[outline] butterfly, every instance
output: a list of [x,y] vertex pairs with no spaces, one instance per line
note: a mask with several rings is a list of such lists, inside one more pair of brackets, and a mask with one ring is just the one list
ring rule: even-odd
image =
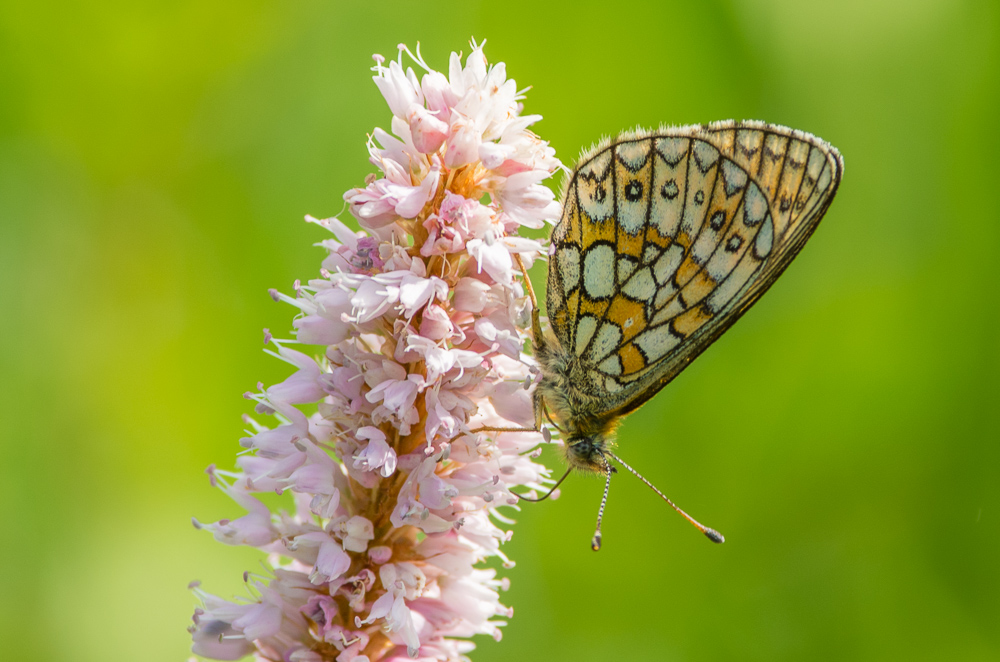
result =
[[592,548],[600,549],[602,518],[615,461],[640,478],[713,541],[724,542],[722,535],[689,517],[612,451],[617,423],[652,398],[745,313],[768,290],[811,236],[835,196],[843,171],[843,159],[834,147],[809,133],[756,121],[726,122],[626,133],[600,144],[583,157],[564,185],[562,218],[551,234],[546,298],[550,334],[543,333],[536,305],[532,322],[534,349],[542,375],[533,395],[537,428],[544,417],[562,433],[569,470],[578,469],[607,475]]

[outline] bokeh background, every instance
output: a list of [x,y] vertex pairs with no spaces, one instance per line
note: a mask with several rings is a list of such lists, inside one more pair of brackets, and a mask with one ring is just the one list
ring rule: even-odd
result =
[[364,136],[390,116],[367,71],[375,51],[394,58],[397,42],[416,43],[438,69],[474,35],[528,92],[526,110],[546,117],[537,130],[569,165],[593,139],[636,125],[758,118],[811,131],[837,145],[846,158],[846,178],[826,219],[802,255],[751,313],[621,430],[621,454],[694,515],[727,534],[727,545],[711,546],[635,480],[620,476],[612,489],[602,553],[588,550],[601,482],[574,476],[559,500],[524,509],[507,553],[518,561],[506,600],[516,611],[501,643],[482,640],[473,660],[1000,660],[1000,258],[1000,131],[1000,7],[992,0],[837,1],[579,2],[561,7],[535,1],[436,3],[185,1],[0,3],[0,348],[2,565],[0,571],[0,657],[18,661],[182,660],[187,658],[192,578],[222,596],[241,592],[241,572],[259,567],[255,551],[222,546],[188,523],[241,514],[201,473],[210,462],[231,468],[248,406],[241,393],[283,379],[287,366],[261,353],[264,326],[287,338],[293,311],[266,294],[318,273],[323,232],[301,218],[342,213],[342,193],[369,173]]

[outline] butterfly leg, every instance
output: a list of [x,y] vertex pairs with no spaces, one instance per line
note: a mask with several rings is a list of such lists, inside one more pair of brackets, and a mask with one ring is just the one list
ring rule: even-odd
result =
[[[537,299],[525,265],[520,255],[515,253],[513,257],[521,271],[527,293],[532,304],[532,330],[533,350],[537,355],[540,345],[544,342],[542,333]],[[534,427],[530,428],[524,427],[498,427],[486,426],[470,430],[470,433],[487,432],[538,432],[543,430],[543,418],[551,420],[541,398],[536,395],[533,399],[534,421]]]
[[544,346],[545,342],[541,327],[538,301],[536,296],[527,270],[520,255],[515,253],[514,258],[518,266],[521,271],[526,290],[532,305],[532,332],[533,350],[537,356],[539,349]]
[[534,427],[501,427],[485,426],[470,430],[470,433],[487,432],[542,432],[548,442],[549,441],[547,430],[543,424],[545,418],[558,429],[562,430],[553,423],[542,398],[537,393],[533,396]]

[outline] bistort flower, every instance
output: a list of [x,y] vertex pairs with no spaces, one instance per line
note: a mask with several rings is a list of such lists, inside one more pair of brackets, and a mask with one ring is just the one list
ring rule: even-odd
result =
[[[286,381],[251,394],[258,415],[276,420],[271,428],[251,418],[236,472],[209,467],[210,479],[246,511],[240,518],[195,524],[226,544],[255,546],[268,554],[269,568],[260,575],[245,574],[248,596],[231,602],[194,588],[203,605],[194,614],[193,652],[212,659],[234,660],[247,655],[275,662],[374,662],[400,659],[459,660],[474,647],[468,638],[481,633],[500,639],[500,628],[512,612],[498,596],[508,583],[481,563],[494,555],[510,565],[499,546],[511,536],[499,508],[517,504],[512,488],[541,489],[549,480],[546,468],[534,461],[542,435],[535,432],[476,432],[482,428],[533,427],[530,387],[538,371],[521,351],[531,308],[519,278],[518,256],[528,266],[544,249],[539,242],[517,236],[520,226],[536,228],[559,217],[559,206],[542,182],[561,166],[552,149],[528,129],[541,117],[521,114],[521,96],[502,63],[489,66],[479,44],[464,62],[453,52],[447,75],[433,70],[402,45],[397,62],[375,57],[374,80],[392,112],[390,132],[376,128],[369,141],[370,161],[381,173],[343,195],[363,231],[355,232],[337,219],[308,219],[333,234],[322,243],[328,253],[316,278],[295,286],[293,295],[271,294],[299,309],[293,342],[266,337],[275,355],[295,368]],[[263,493],[289,494],[288,510],[273,511],[257,496]],[[322,346],[315,355],[290,348],[293,343]],[[424,73],[402,66],[407,54]]]

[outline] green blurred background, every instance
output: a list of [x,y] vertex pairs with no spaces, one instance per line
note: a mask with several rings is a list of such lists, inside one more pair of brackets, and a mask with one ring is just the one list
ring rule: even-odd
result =
[[175,661],[187,658],[192,578],[226,597],[241,590],[241,572],[258,567],[255,551],[221,546],[189,523],[241,514],[201,473],[210,462],[231,468],[248,405],[241,393],[283,379],[288,366],[261,353],[263,326],[286,338],[294,310],[266,294],[317,274],[324,232],[300,219],[341,213],[343,193],[370,173],[364,135],[390,118],[368,72],[372,52],[394,57],[397,42],[421,43],[425,58],[439,69],[475,35],[528,93],[526,111],[545,115],[537,130],[568,164],[595,138],[632,126],[754,117],[811,131],[839,146],[848,165],[838,198],[809,246],[757,308],[621,430],[621,454],[694,515],[727,534],[727,545],[711,546],[636,481],[622,476],[612,490],[601,554],[588,550],[601,482],[574,476],[560,500],[527,508],[505,552],[518,561],[505,602],[516,609],[502,644],[482,640],[473,660],[1000,660],[1000,290],[998,283],[1000,164],[1000,9],[994,0],[806,3],[791,0],[621,3],[583,2],[558,9],[539,2],[465,3],[244,2],[8,2],[0,5],[0,369],[2,380],[0,631],[4,660]]

